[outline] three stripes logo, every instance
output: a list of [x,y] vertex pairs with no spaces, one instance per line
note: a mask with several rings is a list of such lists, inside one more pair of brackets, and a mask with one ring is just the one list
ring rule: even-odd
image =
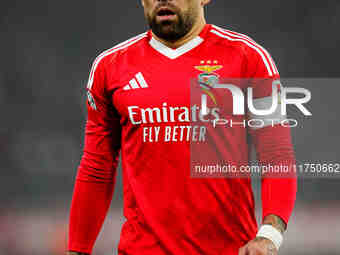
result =
[[129,81],[129,84],[125,85],[123,88],[123,90],[137,89],[142,88],[148,88],[148,86],[141,72],[140,72],[136,74],[134,78]]

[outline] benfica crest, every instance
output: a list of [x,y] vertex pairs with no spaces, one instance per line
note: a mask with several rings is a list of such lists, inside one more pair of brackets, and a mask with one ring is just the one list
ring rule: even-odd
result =
[[195,70],[196,69],[202,72],[198,77],[199,84],[203,91],[205,93],[211,98],[215,105],[217,105],[216,99],[211,90],[215,84],[218,84],[219,80],[219,75],[214,72],[223,68],[223,66],[222,65],[218,65],[218,63],[215,59],[215,61],[201,61],[202,65],[198,66],[195,66]]

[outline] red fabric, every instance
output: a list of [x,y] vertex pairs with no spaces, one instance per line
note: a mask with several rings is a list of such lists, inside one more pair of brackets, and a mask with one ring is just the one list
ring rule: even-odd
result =
[[[203,42],[177,58],[172,59],[163,55],[149,44],[151,33],[137,37],[131,41],[105,52],[95,60],[90,76],[88,90],[88,120],[86,125],[84,154],[79,169],[71,208],[69,250],[90,252],[96,239],[110,203],[118,157],[121,152],[122,161],[125,223],[122,228],[118,250],[118,254],[151,254],[163,255],[167,254],[214,255],[221,254],[236,255],[239,248],[256,236],[257,226],[254,209],[255,208],[250,178],[190,178],[190,165],[194,156],[214,155],[235,166],[248,161],[247,129],[239,127],[225,129],[211,138],[212,142],[207,144],[204,140],[191,142],[194,138],[193,127],[200,117],[199,111],[190,106],[190,81],[199,77],[203,73],[197,67],[208,64],[218,66],[214,73],[223,78],[276,78],[275,67],[269,55],[252,41],[238,34],[228,35],[223,30],[217,35],[211,25],[206,25],[200,36]],[[281,145],[289,145],[276,138],[272,139],[269,134],[283,136],[278,133],[257,131],[254,134],[260,157],[265,161],[267,156],[281,158]],[[271,198],[282,193],[270,192],[270,199],[264,198],[265,211],[288,214],[287,208]],[[223,101],[225,112],[234,122],[245,120],[246,116],[232,116],[232,93],[227,93]],[[255,98],[267,97],[271,92],[271,83],[260,84],[252,82]],[[211,122],[219,111],[204,117]],[[268,180],[264,182],[264,188],[270,187],[270,191],[277,189],[265,183],[275,183]],[[196,138],[204,135],[198,128]],[[246,84],[238,84],[242,90],[246,89]],[[142,75],[146,84],[142,82],[137,74]],[[289,182],[285,188],[291,189]],[[191,149],[197,143],[196,150]]]
[[91,254],[95,241],[99,233],[111,202],[113,191],[113,183],[99,182],[90,182],[77,180],[75,184],[70,216],[69,235],[68,250]]
[[262,218],[268,215],[273,214],[281,217],[287,225],[292,213],[296,199],[297,185],[296,175],[294,169],[295,160],[293,148],[291,141],[290,129],[279,125],[256,130],[252,132],[253,139],[256,147],[257,157],[260,163],[264,165],[280,166],[280,165],[289,167],[289,172],[268,173],[263,175],[261,188],[262,198]]
[[[78,169],[70,212],[68,250],[87,253],[91,253],[96,239],[100,231],[111,202],[115,180],[116,171],[120,149],[120,126],[119,121],[109,103],[104,90],[100,95],[90,94],[95,103],[95,110],[88,100],[87,109],[88,115],[86,124],[85,135],[84,150],[81,162]],[[105,77],[100,66],[96,73],[95,86],[104,82]]]
[[[266,166],[270,165],[275,166],[283,165],[289,168],[289,173],[265,174],[262,177],[261,193],[262,201],[262,221],[266,215],[274,214],[282,218],[287,225],[292,213],[296,198],[297,184],[296,175],[294,171],[295,157],[291,138],[290,127],[285,127],[279,124],[249,131],[252,137],[252,141],[255,146],[256,150],[257,159],[260,164]],[[253,57],[254,61],[252,63],[257,67],[251,66],[250,70],[255,70],[252,81],[253,93],[253,97],[257,99],[270,96],[272,91],[272,81],[280,79],[279,73],[271,77],[265,75],[266,70],[257,54],[257,58]],[[256,65],[256,60],[259,63]]]

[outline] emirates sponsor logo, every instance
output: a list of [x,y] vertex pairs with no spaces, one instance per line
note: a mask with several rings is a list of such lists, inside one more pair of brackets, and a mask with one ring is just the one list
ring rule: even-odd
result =
[[201,108],[197,105],[194,105],[190,108],[185,106],[168,106],[166,102],[164,102],[161,107],[155,107],[141,108],[138,106],[129,106],[128,108],[129,118],[132,124],[136,125],[143,124],[153,123],[182,122],[198,122],[196,121],[205,122],[211,122],[215,121],[219,119],[219,108],[210,108],[206,107],[206,111],[203,115]]

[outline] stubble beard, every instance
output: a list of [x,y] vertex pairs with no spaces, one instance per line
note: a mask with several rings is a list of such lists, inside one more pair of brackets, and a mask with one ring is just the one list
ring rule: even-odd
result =
[[176,14],[177,18],[173,21],[167,21],[157,22],[157,17],[156,13],[146,16],[149,26],[153,33],[158,37],[162,39],[167,41],[174,42],[180,39],[190,32],[195,23],[197,16],[194,10],[189,8],[187,11],[183,12],[176,10]]

